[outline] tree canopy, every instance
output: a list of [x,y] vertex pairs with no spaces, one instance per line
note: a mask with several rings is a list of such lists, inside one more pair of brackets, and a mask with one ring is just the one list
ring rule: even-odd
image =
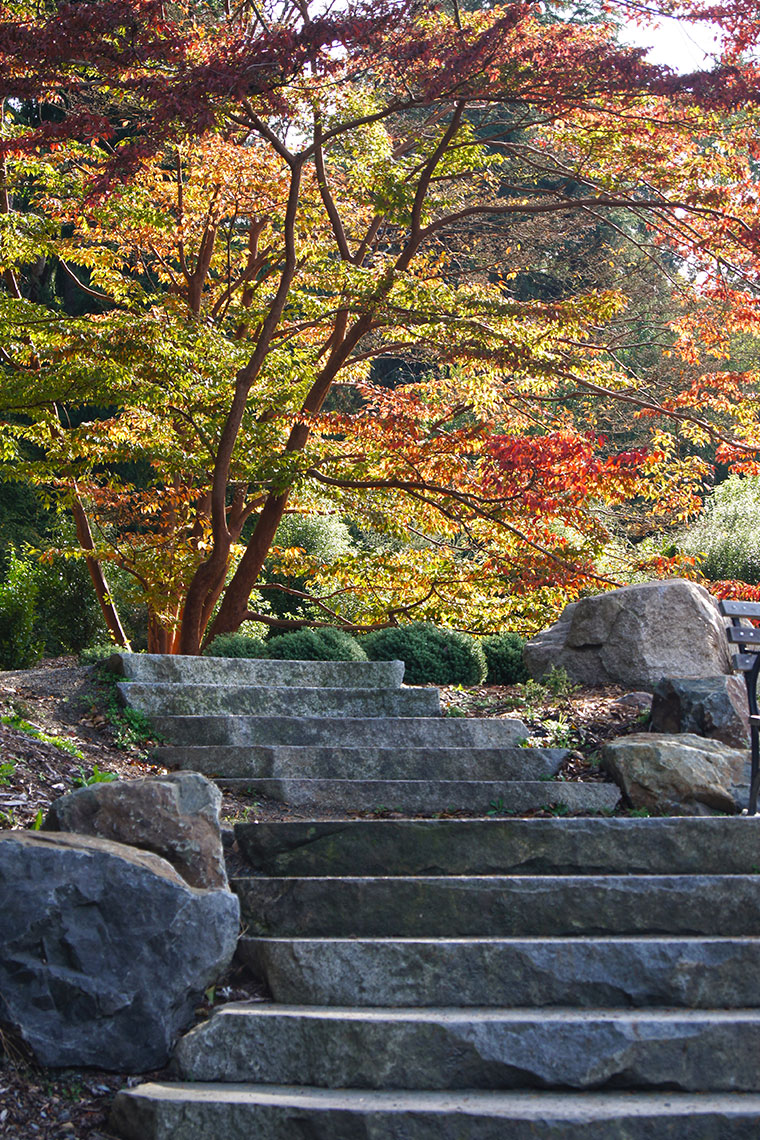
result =
[[[30,12],[22,2],[0,7],[2,166],[0,177],[0,454],[6,475],[31,483],[74,512],[78,536],[114,637],[122,636],[103,570],[110,561],[130,573],[150,609],[150,648],[196,654],[207,639],[251,619],[283,624],[266,604],[265,568],[305,570],[302,552],[276,543],[285,512],[335,515],[350,521],[361,539],[329,564],[306,566],[322,621],[363,629],[412,615],[488,630],[538,613],[585,588],[616,580],[597,560],[610,535],[605,513],[632,499],[659,518],[685,518],[695,507],[707,468],[706,447],[744,471],[756,471],[759,445],[756,358],[732,366],[734,340],[758,335],[758,22],[747,0],[662,5],[681,18],[718,20],[725,31],[724,59],[715,71],[680,77],[617,44],[612,23],[547,18],[545,5],[518,0],[490,11],[397,2],[321,10],[313,3],[166,6],[150,0],[84,0]],[[617,446],[616,408],[640,425],[630,446]],[[581,273],[560,246],[595,250]],[[538,273],[548,260],[556,271],[551,289]],[[667,305],[651,302],[666,281]]]

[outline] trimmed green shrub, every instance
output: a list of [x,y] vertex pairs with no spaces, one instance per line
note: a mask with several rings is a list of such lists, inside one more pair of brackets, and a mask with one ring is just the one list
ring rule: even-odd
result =
[[259,659],[269,656],[265,642],[259,638],[237,633],[224,633],[218,635],[213,640],[203,651],[203,655],[230,658],[252,658]]
[[34,566],[18,557],[12,548],[8,555],[8,568],[3,582],[0,586],[0,668],[7,669],[27,668],[41,658],[44,648],[44,641],[35,628],[35,605],[37,597],[38,585]]
[[416,622],[408,625],[376,631],[363,637],[361,643],[370,660],[385,660],[402,659],[405,664],[404,682],[413,685],[426,683],[476,685],[483,682],[487,671],[486,658],[481,644],[474,638],[464,633],[440,628],[430,623]]
[[529,674],[523,662],[523,647],[526,640],[513,631],[482,637],[481,642],[487,664],[487,675],[486,680],[488,684],[511,685],[527,681]]
[[367,659],[366,653],[357,640],[345,631],[331,628],[317,629],[305,628],[273,637],[266,642],[266,656],[274,659],[287,660],[362,661]]

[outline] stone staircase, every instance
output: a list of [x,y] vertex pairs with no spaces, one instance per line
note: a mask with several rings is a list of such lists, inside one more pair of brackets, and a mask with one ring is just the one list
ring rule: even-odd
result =
[[272,1003],[230,1003],[181,1039],[175,1054],[176,1082],[150,1083],[118,1094],[111,1125],[124,1140],[445,1140],[754,1140],[760,1135],[760,1015],[757,978],[760,961],[760,834],[754,818],[577,819],[379,820],[238,824],[237,843],[251,873],[233,880],[245,917],[240,954],[271,988]]
[[117,684],[124,702],[147,715],[169,746],[155,750],[155,760],[165,766],[202,772],[222,785],[308,809],[362,811],[388,808],[411,814],[430,814],[455,809],[483,816],[490,808],[509,815],[547,806],[567,811],[611,811],[619,802],[619,792],[613,784],[578,783],[555,780],[568,750],[521,747],[528,733],[522,722],[512,718],[442,718],[437,689],[402,687],[403,662],[344,662],[241,660],[134,654],[111,659],[125,679]]
[[[178,1042],[173,1081],[148,1083],[117,1095],[111,1126],[124,1140],[438,1140],[756,1140],[760,1134],[760,834],[756,818],[491,818],[410,820],[356,819],[237,824],[238,859],[249,871],[232,879],[245,920],[238,954],[269,987],[272,1002],[229,1003]],[[225,783],[316,807],[396,804],[431,814],[438,805],[477,805],[476,816],[495,798],[509,811],[562,799],[570,788],[613,790],[553,781],[565,753],[519,746],[526,733],[519,721],[442,719],[434,690],[402,689],[400,662],[381,665],[147,658],[123,658],[125,700],[149,713],[172,744],[159,752],[161,762],[205,772]]]

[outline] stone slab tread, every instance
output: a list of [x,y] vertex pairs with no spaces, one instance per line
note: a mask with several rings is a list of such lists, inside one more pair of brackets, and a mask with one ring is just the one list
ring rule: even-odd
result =
[[289,821],[236,824],[235,832],[240,849],[256,872],[274,875],[372,875],[511,874],[541,876],[633,874],[756,875],[760,874],[760,817],[676,818],[648,819],[597,818],[511,819],[495,817],[490,819]]
[[527,1091],[498,1092],[473,1090],[455,1092],[347,1090],[242,1084],[154,1083],[117,1094],[111,1124],[125,1140],[251,1140],[293,1140],[295,1135],[309,1136],[309,1140],[507,1140],[596,1140],[734,1140],[756,1140],[760,1130],[760,1095],[735,1093],[704,1095],[677,1093],[593,1093],[575,1094]]
[[374,810],[380,807],[407,812],[430,812],[451,810],[471,810],[485,817],[490,811],[505,814],[558,805],[577,811],[612,811],[620,804],[621,796],[617,785],[599,782],[450,780],[391,780],[355,779],[316,779],[226,778],[221,774],[215,777],[221,787],[245,791],[296,806],[330,807],[347,810]]
[[616,935],[603,937],[445,938],[241,938],[237,956],[265,981],[276,1002],[311,1005],[429,1007],[440,1005],[519,1007],[537,1006],[620,1007],[742,1008],[760,1006],[757,978],[760,971],[760,937],[621,937]]
[[489,935],[516,937],[526,935],[720,935],[729,931],[736,936],[760,934],[760,876],[717,876],[676,875],[500,876],[492,875],[370,876],[340,877],[264,877],[232,878],[231,885],[241,899],[241,912],[251,934],[290,936],[443,937]]
[[276,683],[283,685],[321,685],[398,687],[402,681],[405,665],[401,660],[376,662],[366,661],[299,661],[144,654],[115,654],[108,661],[108,666],[114,672],[132,681],[174,683],[206,683],[264,685]]
[[512,745],[488,748],[466,747],[373,747],[370,743],[354,747],[346,746],[253,745],[245,746],[204,745],[166,746],[153,749],[152,761],[165,767],[192,770],[210,776],[231,779],[345,778],[414,780],[539,780],[555,776],[569,753],[567,749],[524,748]]
[[599,1089],[621,1087],[641,1090],[671,1088],[683,1091],[760,1091],[760,1010],[519,1008],[389,1008],[321,1007],[232,1003],[189,1032],[178,1044],[174,1059],[178,1077],[185,1080],[278,1082],[335,1088],[434,1089],[476,1088]]

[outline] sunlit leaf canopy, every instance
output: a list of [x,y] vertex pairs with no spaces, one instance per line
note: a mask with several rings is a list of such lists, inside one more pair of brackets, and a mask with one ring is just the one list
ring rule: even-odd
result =
[[[93,560],[128,569],[150,611],[156,647],[196,653],[203,639],[253,617],[276,625],[256,587],[284,555],[275,538],[283,513],[339,514],[361,535],[355,551],[328,566],[301,563],[328,619],[359,628],[416,615],[480,630],[540,624],[563,600],[650,569],[684,569],[617,544],[619,559],[609,558],[611,533],[633,503],[640,531],[694,513],[714,453],[753,470],[759,446],[755,353],[731,366],[737,336],[753,344],[757,334],[757,69],[751,51],[759,29],[745,3],[662,5],[681,18],[716,20],[726,29],[724,66],[712,74],[677,76],[616,45],[612,17],[634,18],[639,6],[613,3],[607,20],[573,21],[566,6],[515,2],[490,11],[396,3],[324,8],[302,3],[229,10],[104,0],[37,12],[0,8],[0,69],[3,79],[0,341],[4,469],[90,517]],[[30,265],[53,266],[60,295],[42,296],[28,285]]]

